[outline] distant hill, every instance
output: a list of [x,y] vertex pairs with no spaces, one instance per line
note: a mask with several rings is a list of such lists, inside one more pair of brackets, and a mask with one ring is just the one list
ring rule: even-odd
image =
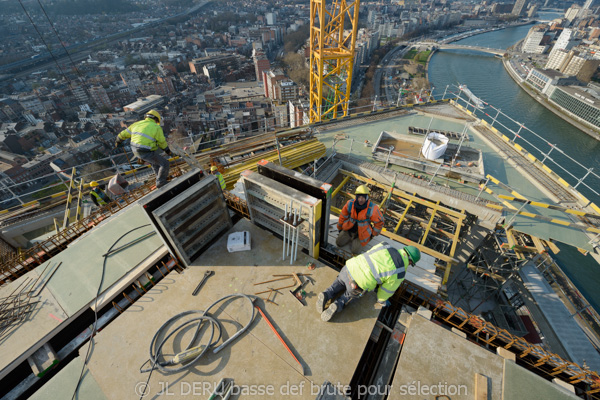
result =
[[69,15],[103,14],[101,13],[111,14],[138,11],[143,9],[139,6],[131,3],[127,1],[119,0],[61,0],[46,8],[51,12],[56,14]]

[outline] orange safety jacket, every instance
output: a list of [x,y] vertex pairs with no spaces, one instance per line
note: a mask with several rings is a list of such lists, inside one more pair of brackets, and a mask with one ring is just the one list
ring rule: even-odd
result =
[[338,230],[350,230],[354,224],[358,224],[358,237],[362,246],[366,246],[372,237],[379,235],[384,225],[384,218],[378,206],[369,200],[366,208],[361,211],[357,214],[355,209],[353,206],[355,200],[349,200],[343,208],[339,218],[337,226]]

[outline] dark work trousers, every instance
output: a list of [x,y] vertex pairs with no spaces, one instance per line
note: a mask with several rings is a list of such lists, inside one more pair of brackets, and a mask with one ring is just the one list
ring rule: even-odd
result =
[[142,151],[133,148],[133,152],[138,158],[151,164],[151,166],[156,176],[156,187],[158,188],[165,185],[169,174],[169,161],[165,158],[160,155],[158,149],[154,151],[147,152],[142,150]]
[[328,289],[326,289],[324,293],[325,297],[325,303],[333,298],[341,292],[345,292],[340,296],[334,301],[337,305],[337,312],[341,311],[345,305],[354,299],[362,296],[365,291],[358,287],[355,289],[352,288],[350,282],[351,278],[346,266],[344,266],[337,277]]

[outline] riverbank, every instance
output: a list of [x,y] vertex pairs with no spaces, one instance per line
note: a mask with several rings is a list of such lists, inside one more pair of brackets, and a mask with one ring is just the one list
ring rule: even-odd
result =
[[600,141],[600,133],[583,124],[571,117],[562,110],[558,109],[556,105],[550,103],[546,99],[542,98],[540,94],[534,91],[525,85],[523,81],[518,74],[513,68],[509,60],[511,59],[503,58],[503,66],[515,83],[517,83],[521,89],[540,104],[553,113],[589,136],[599,141]]

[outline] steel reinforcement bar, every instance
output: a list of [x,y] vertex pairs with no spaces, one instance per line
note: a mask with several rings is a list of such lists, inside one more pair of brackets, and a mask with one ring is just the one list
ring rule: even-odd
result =
[[503,329],[499,328],[477,316],[470,314],[435,295],[405,280],[400,288],[393,297],[394,301],[410,305],[415,307],[423,306],[433,311],[433,317],[461,330],[471,339],[494,348],[501,347],[515,353],[518,363],[545,378],[558,378],[571,384],[590,397],[596,399],[600,399],[600,377],[597,372],[585,369],[574,363],[566,360],[538,345],[531,344],[521,337],[516,336]]

